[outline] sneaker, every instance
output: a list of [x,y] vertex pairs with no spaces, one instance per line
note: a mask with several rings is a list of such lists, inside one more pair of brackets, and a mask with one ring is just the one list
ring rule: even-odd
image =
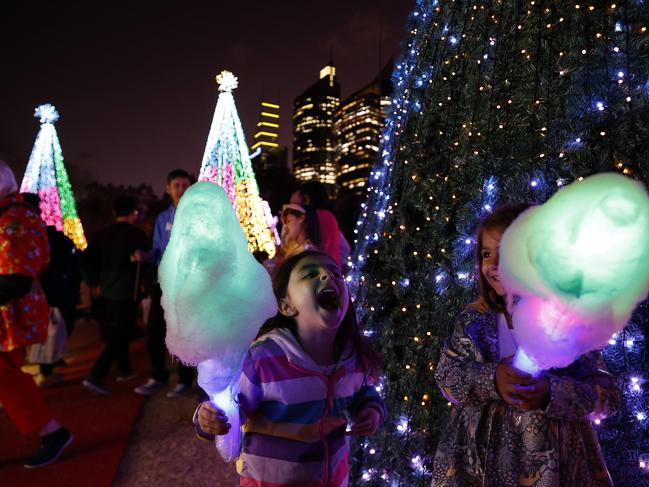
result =
[[134,390],[137,394],[146,395],[151,395],[157,391],[165,387],[167,383],[160,381],[158,381],[150,377],[147,382],[135,388]]
[[56,431],[47,435],[41,437],[41,444],[39,450],[30,458],[24,463],[24,467],[28,469],[42,467],[53,463],[61,454],[66,447],[70,445],[73,440],[73,436],[70,431],[62,427]]
[[166,394],[166,398],[175,398],[190,393],[192,390],[192,386],[180,383],[178,383],[170,390]]
[[43,374],[38,374],[34,376],[34,380],[37,386],[41,388],[45,388],[62,382],[64,378],[62,374],[54,373],[45,375]]
[[132,371],[126,374],[121,374],[117,376],[116,381],[119,382],[128,381],[133,379],[137,377],[139,375],[138,374]]
[[82,383],[83,386],[90,391],[96,394],[108,396],[112,394],[109,390],[97,384],[91,379],[85,379]]

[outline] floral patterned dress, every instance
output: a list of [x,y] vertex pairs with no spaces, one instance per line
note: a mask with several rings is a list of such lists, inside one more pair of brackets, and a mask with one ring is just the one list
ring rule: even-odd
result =
[[434,376],[442,393],[452,404],[450,425],[438,446],[434,461],[432,487],[520,487],[596,487],[612,485],[591,420],[605,417],[616,411],[620,404],[621,394],[615,378],[607,372],[600,352],[592,352],[582,356],[567,368],[550,370],[546,373],[550,383],[551,399],[546,409],[525,412],[504,402],[495,388],[495,371],[500,359],[496,315],[467,309],[457,319],[453,334],[445,345]]
[[25,295],[0,306],[0,352],[9,352],[26,345],[46,341],[49,316],[49,308],[38,278],[49,262],[49,247],[46,228],[37,211],[26,205],[20,195],[11,195],[0,200],[0,275],[23,274],[33,278],[32,287]]

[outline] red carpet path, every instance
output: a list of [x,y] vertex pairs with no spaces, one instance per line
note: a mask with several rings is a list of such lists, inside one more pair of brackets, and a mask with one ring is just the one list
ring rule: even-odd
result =
[[4,409],[0,409],[0,487],[84,487],[88,486],[97,487],[109,486],[114,478],[142,403],[143,398],[133,392],[133,388],[147,378],[148,365],[143,339],[131,344],[131,357],[134,370],[140,375],[132,381],[116,383],[114,366],[105,386],[114,393],[110,396],[97,396],[85,390],[81,384],[101,350],[97,324],[93,322],[78,321],[68,345],[67,366],[55,370],[64,375],[64,381],[43,391],[46,401],[59,421],[73,432],[75,439],[55,464],[42,468],[29,470],[22,467],[22,461],[36,451],[39,441],[38,436],[22,437],[6,416]]

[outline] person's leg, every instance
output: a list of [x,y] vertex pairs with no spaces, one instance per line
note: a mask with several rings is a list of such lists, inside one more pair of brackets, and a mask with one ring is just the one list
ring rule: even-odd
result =
[[115,360],[117,353],[116,349],[120,348],[116,343],[114,337],[106,340],[102,351],[95,364],[91,370],[89,375],[89,379],[94,385],[102,386],[112,364]]
[[20,348],[9,352],[0,352],[0,401],[3,405],[9,417],[16,425],[19,431],[24,435],[40,431],[47,424],[52,420],[53,416],[43,399],[42,395],[31,376],[22,372],[21,367],[24,360],[24,350]]
[[151,292],[151,304],[147,328],[147,344],[152,371],[151,376],[154,380],[165,383],[168,383],[169,373],[166,367],[166,357],[167,353],[165,344],[166,326],[163,309],[161,305],[161,290],[157,282]]
[[178,382],[188,387],[192,387],[194,379],[196,375],[196,371],[195,367],[187,366],[180,362],[179,362],[177,371],[179,379]]
[[19,431],[24,435],[38,432],[41,437],[41,444],[37,452],[23,464],[27,468],[36,468],[53,463],[73,440],[73,435],[56,421],[44,401],[41,393],[30,376],[20,371],[24,360],[24,350],[20,348],[9,352],[0,352],[0,401],[3,405],[9,417],[16,425]]
[[118,332],[116,337],[115,352],[116,365],[120,376],[125,377],[131,376],[133,372],[130,360],[129,349],[129,343],[132,336],[134,327],[136,326],[136,315],[137,311],[136,304],[131,302],[120,302],[115,304],[115,327]]

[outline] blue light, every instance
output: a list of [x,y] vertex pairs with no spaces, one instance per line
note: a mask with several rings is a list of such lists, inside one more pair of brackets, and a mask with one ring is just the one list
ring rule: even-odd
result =
[[615,32],[621,32],[623,29],[621,22],[616,22],[615,25],[615,29],[614,27]]
[[450,43],[454,45],[457,44],[458,40],[455,36],[450,36],[449,39]]
[[597,109],[600,111],[601,111],[605,110],[605,106],[603,102],[599,101],[596,104]]
[[540,183],[536,180],[532,180],[530,183],[530,185],[534,188],[536,188],[539,184]]
[[404,278],[400,280],[400,283],[402,287],[408,287],[410,284],[410,280],[408,278]]

